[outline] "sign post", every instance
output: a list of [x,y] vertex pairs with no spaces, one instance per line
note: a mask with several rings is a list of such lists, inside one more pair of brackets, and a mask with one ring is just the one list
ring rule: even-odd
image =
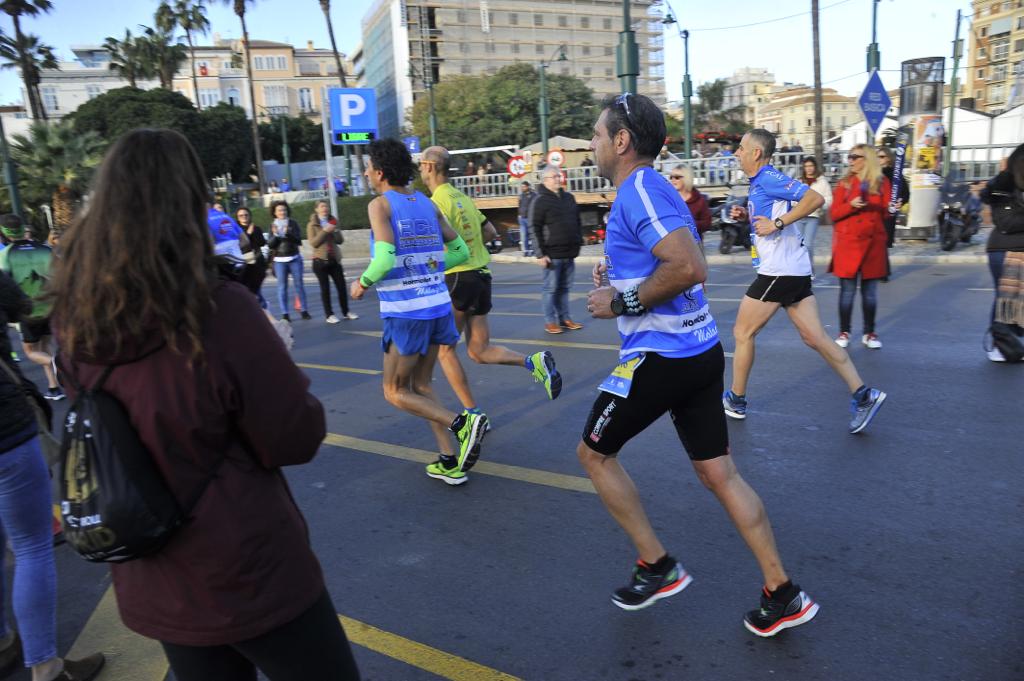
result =
[[[337,195],[334,185],[333,160],[333,147],[330,141],[330,136],[328,130],[328,122],[330,104],[327,95],[327,88],[323,87],[321,95],[321,101],[326,109],[322,114],[322,128],[325,157],[325,184],[328,191],[331,210],[331,214],[337,217],[339,215],[337,207]],[[349,178],[349,186],[351,186],[350,172],[350,163],[346,158],[347,166],[347,171]]]
[[526,175],[526,163],[524,157],[520,155],[517,155],[510,158],[507,163],[507,170],[511,176],[518,179]]
[[[873,71],[858,101],[859,106],[872,133],[872,137],[876,135],[891,105],[891,100],[884,87],[877,71]],[[874,144],[873,137],[868,143]]]

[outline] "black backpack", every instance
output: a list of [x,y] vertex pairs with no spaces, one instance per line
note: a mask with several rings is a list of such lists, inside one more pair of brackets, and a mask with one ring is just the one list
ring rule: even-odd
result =
[[991,193],[992,198],[991,209],[992,221],[996,230],[1005,235],[1016,234],[1024,232],[1024,194],[1020,190],[1016,190],[1011,193],[995,191]]
[[60,451],[60,505],[64,536],[73,549],[88,561],[118,563],[132,560],[158,552],[184,524],[219,466],[218,461],[187,507],[183,508],[172,493],[148,450],[141,441],[123,404],[101,389],[115,366],[106,368],[93,388],[83,389],[68,372],[62,370],[62,375],[70,378],[77,395],[65,418]]

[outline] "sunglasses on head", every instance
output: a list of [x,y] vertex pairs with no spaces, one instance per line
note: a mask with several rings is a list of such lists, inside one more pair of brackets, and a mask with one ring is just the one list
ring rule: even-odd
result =
[[614,105],[622,107],[625,114],[629,129],[631,132],[634,127],[631,115],[631,111],[628,102],[632,93],[627,92],[617,96],[614,101]]
[[852,153],[847,156],[847,159],[851,161],[864,158],[864,156],[859,154],[854,154]]

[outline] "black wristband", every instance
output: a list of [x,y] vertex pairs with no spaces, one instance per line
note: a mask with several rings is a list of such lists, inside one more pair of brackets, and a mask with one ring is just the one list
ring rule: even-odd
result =
[[635,285],[623,291],[623,296],[626,308],[624,314],[631,316],[639,316],[643,314],[647,311],[640,301],[638,294],[638,289],[639,285]]

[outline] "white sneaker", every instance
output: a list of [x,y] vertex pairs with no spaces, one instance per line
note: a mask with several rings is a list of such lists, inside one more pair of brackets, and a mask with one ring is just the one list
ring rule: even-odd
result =
[[843,348],[847,348],[849,345],[849,333],[845,332],[842,332],[836,337],[835,342],[839,347]]
[[350,312],[345,315],[344,316],[345,319],[350,320],[355,320],[359,318],[357,314]]
[[870,349],[879,349],[883,346],[876,334],[872,333],[863,335],[862,340],[863,345],[864,345]]
[[340,322],[339,318],[332,314],[332,315],[328,316],[325,321],[329,324],[336,324]]
[[993,347],[992,349],[987,352],[987,356],[990,361],[995,362],[1006,362],[1005,358],[997,347]]

